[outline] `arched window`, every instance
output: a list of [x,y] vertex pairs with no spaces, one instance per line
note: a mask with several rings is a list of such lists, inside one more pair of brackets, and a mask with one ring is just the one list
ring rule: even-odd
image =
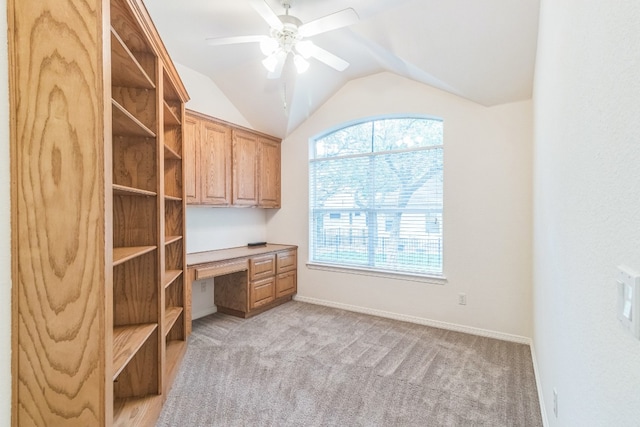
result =
[[311,141],[309,173],[310,193],[310,263],[432,276],[442,275],[442,246],[443,174],[443,120],[421,117],[391,117],[371,120],[349,125],[322,135]]

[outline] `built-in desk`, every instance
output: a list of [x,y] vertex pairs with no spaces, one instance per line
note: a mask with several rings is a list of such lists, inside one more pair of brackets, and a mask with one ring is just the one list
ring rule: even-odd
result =
[[248,247],[247,246],[218,250],[187,254],[187,284],[190,290],[194,280],[215,278],[214,293],[214,302],[219,312],[246,318],[262,312],[291,299],[297,289],[297,246],[291,245],[269,244],[264,246]]

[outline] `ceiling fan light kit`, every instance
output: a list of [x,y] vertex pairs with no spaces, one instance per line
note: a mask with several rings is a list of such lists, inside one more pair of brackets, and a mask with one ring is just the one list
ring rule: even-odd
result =
[[293,62],[298,74],[306,72],[310,65],[307,59],[312,57],[338,71],[342,71],[348,67],[349,63],[343,59],[319,47],[309,40],[303,40],[303,38],[344,27],[359,21],[359,17],[351,7],[303,24],[299,18],[288,14],[292,4],[290,0],[283,0],[281,4],[285,11],[285,15],[276,15],[264,0],[249,0],[252,6],[270,26],[270,35],[242,36],[206,39],[208,43],[213,46],[229,44],[259,42],[261,51],[266,56],[262,61],[263,66],[269,71],[268,78],[279,78],[289,54],[293,55]]

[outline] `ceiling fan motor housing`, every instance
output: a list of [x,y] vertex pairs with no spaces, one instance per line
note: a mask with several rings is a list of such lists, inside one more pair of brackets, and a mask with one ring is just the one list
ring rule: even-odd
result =
[[299,26],[302,25],[302,21],[295,16],[287,15],[281,15],[277,17],[282,21],[283,25],[282,29],[272,28],[270,32],[271,37],[276,40],[282,49],[287,53],[291,52],[296,43],[302,39],[302,37],[298,31]]

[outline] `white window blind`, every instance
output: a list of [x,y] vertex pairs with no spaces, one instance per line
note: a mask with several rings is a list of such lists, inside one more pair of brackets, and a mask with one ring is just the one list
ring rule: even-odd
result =
[[349,126],[311,141],[310,172],[310,259],[312,263],[365,268],[392,272],[431,275],[442,275],[443,147],[443,122],[435,119],[409,117],[374,120]]

